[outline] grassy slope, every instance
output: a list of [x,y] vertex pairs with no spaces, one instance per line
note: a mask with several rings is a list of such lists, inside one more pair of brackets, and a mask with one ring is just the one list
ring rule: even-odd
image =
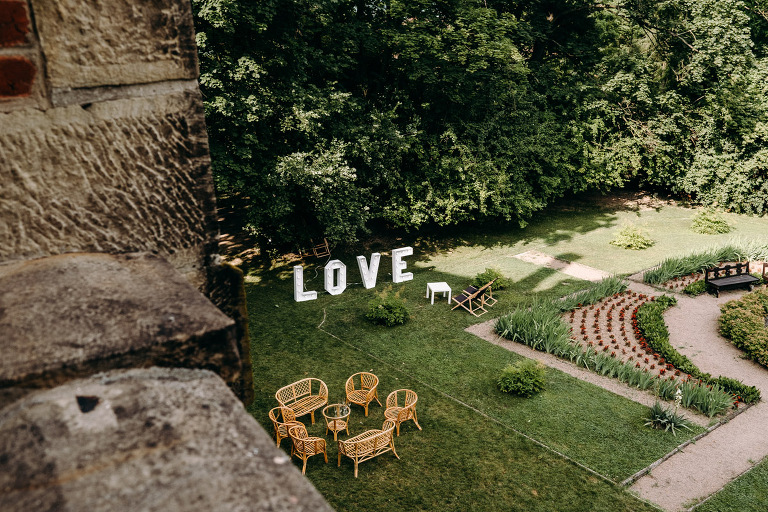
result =
[[[528,401],[500,394],[493,384],[500,368],[518,357],[464,332],[463,328],[478,320],[463,312],[453,311],[438,297],[434,306],[424,299],[425,282],[447,281],[456,291],[467,284],[475,274],[492,265],[516,281],[512,289],[496,294],[501,300],[482,321],[500,315],[516,301],[530,296],[532,291],[560,296],[578,288],[578,280],[509,257],[533,248],[615,272],[628,273],[650,266],[669,254],[656,251],[661,245],[678,255],[712,243],[717,238],[685,231],[693,211],[668,207],[656,212],[640,212],[655,238],[660,238],[650,224],[661,226],[668,240],[647,251],[624,251],[607,244],[626,212],[587,211],[548,214],[547,219],[524,230],[500,227],[481,233],[458,233],[436,242],[428,236],[375,248],[382,251],[411,243],[417,254],[407,259],[416,279],[396,286],[414,310],[410,324],[390,329],[369,325],[363,317],[368,300],[391,284],[387,257],[383,258],[375,291],[362,289],[353,255],[333,255],[347,263],[349,289],[339,297],[322,293],[322,271],[305,265],[306,288],[320,291],[318,301],[293,303],[290,266],[258,271],[247,277],[257,398],[251,412],[264,425],[268,425],[267,411],[275,405],[274,390],[307,374],[321,378],[329,385],[332,402],[342,400],[344,380],[355,371],[370,370],[380,376],[380,400],[396,388],[407,387],[418,391],[421,431],[407,423],[396,443],[402,461],[388,454],[361,465],[361,479],[353,480],[351,462],[344,460],[341,469],[335,467],[336,447],[329,443],[330,465],[315,458],[309,462],[308,476],[338,510],[377,510],[392,506],[421,510],[645,510],[649,508],[626,493],[514,432],[519,430],[617,482],[651,462],[685,439],[642,428],[646,408],[550,369],[548,391]],[[360,409],[353,409],[351,433],[380,427],[384,413],[374,404],[367,419]],[[756,232],[755,219],[748,219],[737,231],[743,235]],[[316,435],[323,435],[322,418],[309,431]]]

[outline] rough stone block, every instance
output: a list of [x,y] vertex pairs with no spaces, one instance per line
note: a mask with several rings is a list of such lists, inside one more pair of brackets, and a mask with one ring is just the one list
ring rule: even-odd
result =
[[21,45],[27,43],[27,38],[30,31],[30,22],[26,7],[26,3],[19,0],[0,0],[0,47],[7,47]]
[[141,253],[118,255],[80,253],[63,255],[0,266],[0,330],[2,334],[3,356],[0,360],[0,388],[31,388],[52,387],[70,379],[116,368],[159,366],[178,366],[213,370],[229,383],[237,381],[241,372],[240,353],[235,324],[161,258]]
[[250,511],[331,511],[330,507],[243,407],[220,379],[208,371],[152,368],[141,370],[113,371],[30,395],[0,411],[0,510],[80,510],[113,512],[125,510],[169,512]]
[[167,80],[196,78],[198,73],[193,21],[190,1],[172,0],[31,0],[32,7],[43,52],[46,56],[49,81],[53,88],[70,88],[147,83]]
[[156,252],[168,260],[199,289],[203,288],[207,255],[214,253],[217,230],[213,188],[202,104],[198,90],[190,90],[181,93],[57,108],[43,112],[30,109],[0,115],[0,181],[3,185],[0,209],[0,262],[43,257],[68,252]]

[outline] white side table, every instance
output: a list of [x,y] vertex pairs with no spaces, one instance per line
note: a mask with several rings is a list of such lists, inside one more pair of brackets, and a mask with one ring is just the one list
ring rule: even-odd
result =
[[432,283],[427,283],[427,292],[426,297],[429,298],[431,293],[431,304],[434,304],[434,295],[437,293],[443,293],[447,297],[447,301],[450,305],[451,289],[449,285],[445,282],[434,282]]

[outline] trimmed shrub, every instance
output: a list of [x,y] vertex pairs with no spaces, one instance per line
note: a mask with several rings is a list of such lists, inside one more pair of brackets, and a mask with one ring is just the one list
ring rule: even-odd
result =
[[609,242],[610,244],[624,249],[639,250],[645,249],[652,246],[655,242],[648,236],[647,232],[628,222],[622,229],[620,229],[613,239]]
[[723,215],[711,208],[702,210],[694,216],[691,226],[691,229],[695,232],[701,234],[724,234],[731,231],[731,227],[727,222]]
[[682,290],[686,295],[696,296],[700,295],[706,292],[708,287],[706,281],[700,279],[689,284]]
[[400,298],[398,294],[391,295],[385,292],[370,302],[366,318],[373,323],[384,325],[389,327],[404,324],[410,317],[410,310],[406,305],[404,299]]
[[476,275],[472,284],[476,287],[482,287],[492,280],[495,280],[492,286],[492,290],[500,290],[509,287],[511,283],[509,279],[502,275],[499,270],[492,268],[486,268],[485,271]]
[[704,374],[685,356],[676,351],[669,342],[669,332],[663,318],[663,312],[669,307],[677,303],[675,298],[663,295],[652,301],[644,303],[637,311],[637,325],[647,344],[670,364],[674,365],[677,369],[691,375],[696,378],[707,378],[710,376]]
[[545,367],[541,362],[528,359],[519,361],[514,364],[508,365],[504,368],[497,382],[499,389],[504,392],[524,397],[530,397],[544,389],[545,385]]
[[720,333],[734,344],[738,348],[746,352],[747,356],[762,365],[768,367],[768,330],[765,324],[765,320],[768,315],[768,291],[760,289],[744,295],[741,299],[728,302],[721,307],[722,314],[719,319],[719,325]]

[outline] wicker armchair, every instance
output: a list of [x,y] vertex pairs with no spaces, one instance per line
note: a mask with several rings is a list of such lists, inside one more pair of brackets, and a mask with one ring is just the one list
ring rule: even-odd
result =
[[324,406],[328,400],[328,389],[326,384],[322,380],[315,378],[305,378],[283,387],[277,391],[275,396],[280,406],[287,407],[293,410],[296,417],[309,413],[311,414],[311,421],[313,425],[315,421],[314,411]]
[[299,424],[292,409],[285,407],[275,407],[269,411],[269,417],[272,422],[275,431],[276,439],[276,443],[279,448],[282,439],[289,438],[288,429],[290,427]]
[[328,460],[326,446],[326,440],[315,437],[309,437],[306,429],[303,423],[297,421],[297,424],[289,427],[288,432],[293,444],[292,446],[291,457],[296,455],[303,460],[302,474],[305,474],[308,457],[322,453],[327,464]]
[[413,420],[419,430],[422,430],[418,423],[416,409],[415,407],[418,399],[417,395],[414,391],[406,389],[402,389],[391,392],[388,396],[386,400],[385,418],[395,422],[398,436],[401,423],[408,420]]
[[381,430],[369,430],[349,439],[338,441],[338,462],[337,466],[340,466],[342,454],[352,459],[354,463],[354,477],[357,478],[358,474],[358,464],[382,454],[391,451],[399,459],[394,447],[393,434],[395,423],[390,420],[385,420]]
[[364,407],[365,411],[365,416],[368,416],[368,406],[374,399],[381,407],[382,405],[378,398],[377,388],[379,381],[378,377],[372,373],[364,372],[360,372],[351,376],[346,382],[345,388],[346,392],[346,399],[347,403],[353,403]]

